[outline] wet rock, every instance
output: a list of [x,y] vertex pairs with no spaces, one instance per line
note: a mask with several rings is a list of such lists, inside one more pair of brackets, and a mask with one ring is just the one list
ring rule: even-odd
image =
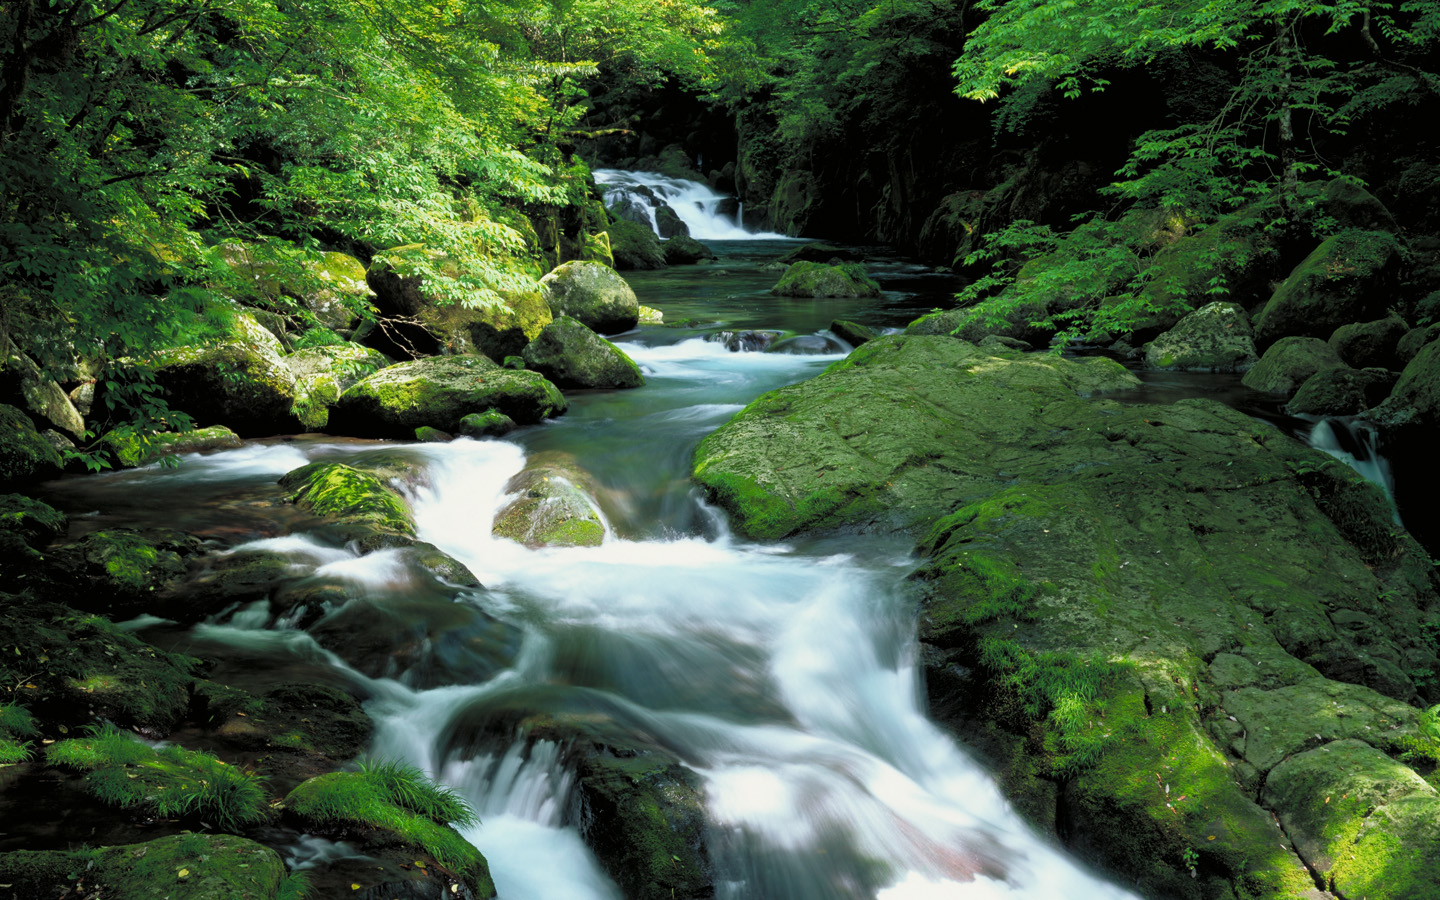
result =
[[739,332],[725,331],[716,332],[705,337],[705,341],[721,343],[731,352],[763,352],[769,349],[781,336],[781,332],[748,330]]
[[563,264],[546,275],[540,282],[553,317],[570,316],[599,334],[613,334],[634,328],[638,321],[638,302],[631,287],[614,271],[597,263],[575,261]]
[[662,202],[655,207],[656,226],[659,238],[664,239],[673,239],[679,237],[689,237],[689,231],[688,227],[673,208]]
[[473,413],[462,417],[457,430],[464,436],[475,438],[504,436],[518,427],[512,419],[497,410],[489,410],[483,413]]
[[823,355],[844,353],[848,349],[837,339],[823,334],[796,335],[779,341],[770,348],[771,352],[794,355]]
[[16,486],[60,475],[62,462],[58,451],[40,436],[29,417],[15,407],[0,403],[0,486]]
[[115,528],[85,534],[78,542],[54,549],[54,563],[64,569],[76,590],[66,600],[76,608],[103,614],[116,619],[127,619],[146,612],[155,612],[166,605],[165,600],[186,578],[189,561],[199,556],[203,548],[199,540],[179,532],[163,531],[142,532],[129,529]]
[[850,321],[837,319],[830,323],[829,330],[842,340],[854,347],[857,347],[878,336],[874,330],[867,326]]
[[800,261],[829,264],[840,262],[860,262],[864,255],[853,249],[822,242],[811,242],[795,248],[778,258],[777,262],[787,266]]
[[256,842],[234,835],[185,833],[138,844],[66,851],[16,851],[0,855],[0,877],[16,900],[69,896],[80,898],[114,897],[119,898],[163,897],[173,900],[272,900],[295,896],[300,884],[287,878],[284,864],[275,851]]
[[1397,355],[1398,343],[1409,330],[1405,322],[1396,315],[1369,322],[1347,324],[1337,328],[1327,341],[1347,364],[1358,369],[1368,368],[1399,369],[1401,365]]
[[1345,367],[1345,363],[1326,342],[1314,337],[1287,337],[1278,341],[1268,349],[1257,364],[1246,373],[1242,380],[1247,387],[1269,393],[1291,395],[1306,381],[1319,371]]
[[679,265],[694,264],[702,261],[718,259],[716,254],[700,242],[686,234],[672,237],[661,245],[666,265]]
[[638,224],[627,221],[615,221],[607,230],[616,270],[647,270],[663,268],[666,264],[664,252],[657,236],[647,224]]
[[524,350],[523,357],[527,367],[540,373],[560,387],[605,389],[636,388],[645,383],[638,365],[614,345],[575,319],[561,315],[544,329]]
[[343,393],[333,414],[335,430],[356,434],[410,438],[418,427],[427,426],[458,432],[460,420],[466,415],[495,409],[521,424],[533,424],[564,411],[567,403],[556,387],[537,373],[504,369],[482,356],[433,357],[390,366],[364,379]]
[[287,500],[302,509],[340,524],[360,525],[413,537],[415,531],[412,513],[403,497],[382,478],[343,463],[329,462],[315,462],[291,471],[280,479],[280,485],[288,491]]
[[302,777],[311,777],[358,757],[367,747],[374,726],[356,697],[336,687],[317,683],[291,682],[256,695],[241,689],[204,680],[195,685],[196,712],[214,737],[228,748],[246,751],[264,750],[289,756],[290,760],[268,764],[267,768],[284,770],[291,778],[298,770],[307,773]]
[[1296,267],[1276,291],[1254,322],[1257,347],[1266,348],[1285,336],[1304,336],[1326,339],[1338,328],[1349,323],[1371,321],[1386,308],[1398,271],[1400,247],[1394,236],[1385,232],[1349,231],[1330,237]]
[[1301,385],[1285,408],[1293,415],[1342,416],[1352,415],[1375,406],[1385,399],[1396,381],[1396,375],[1385,369],[1366,369],[1332,368],[1316,372]]
[[1185,316],[1177,325],[1158,337],[1147,346],[1145,359],[1148,368],[1184,371],[1246,372],[1258,361],[1250,325],[1244,312],[1237,304],[1216,302],[1208,304]]
[[336,403],[343,392],[365,377],[392,364],[391,360],[378,351],[353,342],[301,350],[284,358],[285,363],[295,377],[296,389],[295,414],[305,427],[313,430],[324,428],[329,418],[329,409]]
[[280,554],[254,550],[221,554],[209,558],[184,582],[173,589],[158,607],[164,617],[184,622],[197,622],[222,610],[268,598],[279,587],[294,576],[289,560]]
[[769,293],[776,296],[804,298],[843,297],[880,297],[880,287],[866,273],[860,265],[853,263],[843,263],[836,265],[800,261],[790,266]]
[[507,494],[519,495],[496,515],[492,529],[494,534],[532,547],[553,546],[599,546],[604,540],[605,528],[589,477],[567,455],[552,453],[532,456],[525,469],[510,480],[506,486]]

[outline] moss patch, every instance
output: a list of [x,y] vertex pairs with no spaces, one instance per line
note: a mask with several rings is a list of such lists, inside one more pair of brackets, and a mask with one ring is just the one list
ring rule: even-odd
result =
[[279,482],[290,492],[288,499],[302,509],[344,524],[359,524],[414,537],[414,525],[408,505],[396,491],[376,476],[341,463],[316,462],[306,465],[283,476]]

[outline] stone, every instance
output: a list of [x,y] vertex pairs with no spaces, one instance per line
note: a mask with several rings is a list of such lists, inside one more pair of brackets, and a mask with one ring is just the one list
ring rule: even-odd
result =
[[1326,339],[1341,325],[1374,320],[1389,304],[1399,265],[1400,247],[1394,235],[1378,231],[1347,231],[1328,238],[1297,266],[1278,288],[1254,321],[1257,347],[1264,349],[1286,336],[1305,336]]
[[864,257],[854,249],[823,242],[810,242],[795,248],[780,256],[777,261],[787,266],[802,261],[829,264],[840,262],[860,262]]
[[492,409],[482,413],[471,413],[461,418],[458,428],[460,434],[471,438],[492,437],[502,437],[517,428],[515,421],[497,410]]
[[575,388],[612,389],[641,387],[645,382],[639,366],[618,348],[575,319],[561,315],[552,321],[525,349],[522,355],[528,368],[541,374],[561,388]]
[[1268,348],[1258,363],[1245,374],[1242,380],[1247,387],[1267,393],[1291,395],[1308,379],[1316,373],[1324,370],[1345,367],[1345,363],[1328,343],[1317,338],[1296,336],[1281,339]]
[[123,468],[133,468],[147,465],[168,456],[240,447],[244,443],[236,433],[222,424],[187,431],[141,434],[123,427],[107,432],[100,441],[112,454],[116,463]]
[[86,432],[84,419],[65,391],[26,354],[14,343],[0,335],[0,374],[4,380],[16,382],[17,393],[31,413],[72,439],[80,439]]
[[765,352],[782,337],[782,333],[775,331],[748,330],[739,332],[721,331],[707,335],[704,339],[708,342],[722,343],[729,352]]
[[868,326],[845,320],[837,320],[830,322],[829,330],[839,338],[853,347],[857,347],[877,337],[877,333]]
[[190,415],[198,426],[225,425],[243,437],[293,433],[302,427],[293,410],[297,398],[295,377],[281,359],[282,345],[248,313],[236,314],[231,331],[236,339],[210,345],[162,350],[154,355],[155,382],[161,386],[171,407]]
[[1315,213],[1331,219],[1342,228],[1397,233],[1400,229],[1394,216],[1382,202],[1362,186],[1346,179],[1337,178],[1327,183],[1320,194],[1313,202]]
[[879,297],[881,292],[878,284],[866,274],[862,267],[854,263],[842,263],[838,265],[800,261],[791,265],[770,292],[774,296],[808,298],[831,297]]
[[1027,347],[1047,347],[1056,331],[1048,322],[1048,314],[1044,305],[1037,303],[1025,303],[1003,310],[997,319],[991,314],[997,307],[990,300],[976,306],[930,313],[908,324],[904,330],[907,335],[929,336],[952,335],[968,342],[979,343],[991,337],[1020,341]]
[[672,239],[678,237],[689,237],[689,231],[688,227],[673,208],[661,201],[654,209],[658,237],[663,240]]
[[1246,372],[1258,361],[1249,320],[1237,303],[1212,302],[1185,316],[1177,325],[1158,337],[1146,347],[1146,364],[1148,368],[1183,371]]
[[503,369],[482,356],[457,356],[427,358],[390,366],[363,379],[342,394],[333,414],[332,431],[410,439],[417,427],[428,426],[451,432],[459,431],[459,423],[467,414],[496,409],[520,424],[533,424],[564,411],[567,403],[558,389],[538,373]]
[[658,238],[648,225],[622,220],[611,222],[607,232],[616,270],[646,270],[663,268],[666,264],[665,255]]
[[357,343],[342,343],[300,350],[284,358],[284,363],[295,377],[296,395],[293,411],[304,427],[314,430],[322,429],[328,424],[330,409],[338,401],[340,394],[363,378],[393,363],[390,359],[378,351]]
[[319,461],[305,465],[282,476],[278,483],[287,491],[287,501],[312,514],[342,524],[359,525],[413,537],[415,532],[413,515],[404,497],[384,480],[371,473],[343,463]]
[[22,411],[12,406],[0,404],[0,487],[17,486],[60,475],[62,461],[59,452],[39,434],[30,418]]
[[592,480],[566,455],[552,453],[532,455],[524,469],[506,484],[506,493],[517,497],[496,514],[492,528],[494,534],[532,547],[557,546],[599,546],[605,538],[605,525],[596,497],[597,490]]
[[1396,344],[1396,359],[1401,367],[1408,365],[1425,346],[1440,337],[1440,322],[1424,327],[1411,329]]
[[1377,405],[1384,400],[1395,383],[1397,376],[1385,369],[1366,369],[1332,368],[1319,371],[1302,383],[1285,408],[1293,415],[1336,416],[1353,415]]
[[639,304],[633,290],[615,271],[594,262],[572,261],[559,266],[541,279],[542,291],[553,317],[570,316],[599,334],[614,334],[634,328],[638,322]]
[[1408,432],[1433,436],[1440,428],[1440,342],[1430,342],[1423,347],[1405,368],[1390,395],[1369,417],[1391,432]]
[[662,244],[664,258],[667,265],[681,265],[698,263],[704,261],[717,259],[716,254],[707,247],[687,234],[670,238]]
[[1397,369],[1403,368],[1396,353],[1399,342],[1409,330],[1407,324],[1395,314],[1386,318],[1367,322],[1342,325],[1329,337],[1328,342],[1346,364],[1358,369],[1368,368]]

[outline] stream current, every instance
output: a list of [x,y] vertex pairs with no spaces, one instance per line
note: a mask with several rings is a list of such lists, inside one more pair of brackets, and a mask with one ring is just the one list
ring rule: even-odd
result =
[[[464,795],[483,819],[465,835],[486,854],[502,900],[608,900],[621,897],[569,820],[571,778],[560,746],[487,732],[486,710],[515,708],[600,714],[669,749],[701,776],[705,787],[709,850],[721,900],[1124,898],[1135,896],[1089,872],[1019,820],[982,766],[926,719],[916,657],[910,545],[854,536],[764,545],[736,538],[688,481],[690,456],[697,441],[766,390],[816,375],[849,349],[830,338],[805,340],[838,316],[886,328],[927,312],[946,283],[903,264],[871,266],[889,290],[881,300],[776,300],[765,293],[778,275],[764,266],[788,246],[781,241],[721,241],[715,264],[630,276],[641,302],[702,323],[692,328],[644,327],[615,339],[643,368],[648,384],[636,391],[577,394],[567,415],[504,439],[415,445],[302,437],[250,443],[241,449],[187,457],[179,468],[149,468],[55,484],[69,508],[89,507],[90,526],[163,524],[210,536],[234,552],[260,548],[287,556],[296,581],[340,586],[345,599],[303,630],[261,601],[193,627],[146,620],[130,624],[161,646],[219,659],[215,678],[240,685],[293,678],[345,684],[364,698],[377,727],[370,755],[410,761]],[[420,535],[466,564],[485,587],[463,588],[438,581],[394,549],[367,553],[336,545],[275,505],[277,477],[307,461],[376,453],[405,453],[422,464],[424,476],[408,488]],[[529,549],[489,533],[510,479],[538,454],[566,454],[588,474],[608,532],[600,547]],[[381,640],[354,647],[316,640],[326,624],[349,617],[376,630],[425,634],[420,649],[392,655]],[[733,352],[709,336],[759,327],[782,330],[778,352]],[[305,836],[290,850],[290,864],[305,867],[351,851]]]

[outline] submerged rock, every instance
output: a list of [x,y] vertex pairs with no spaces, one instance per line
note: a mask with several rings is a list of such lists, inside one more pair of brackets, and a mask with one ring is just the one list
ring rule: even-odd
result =
[[466,415],[496,409],[520,424],[533,424],[564,411],[567,403],[557,388],[538,373],[504,369],[482,356],[433,357],[391,366],[365,378],[343,393],[334,414],[336,422],[334,428],[346,433],[411,438],[418,427],[429,426],[452,432],[459,431],[459,423]]
[[634,328],[638,321],[639,305],[633,290],[615,271],[598,263],[573,261],[561,265],[546,275],[540,282],[553,317],[570,316],[599,334],[613,334]]
[[790,266],[769,293],[776,296],[804,298],[845,297],[879,297],[881,292],[879,286],[860,265],[853,263],[828,264],[800,261]]
[[614,345],[575,319],[561,315],[550,323],[524,350],[523,357],[527,367],[540,373],[560,387],[608,389],[641,387],[645,382],[638,365]]

